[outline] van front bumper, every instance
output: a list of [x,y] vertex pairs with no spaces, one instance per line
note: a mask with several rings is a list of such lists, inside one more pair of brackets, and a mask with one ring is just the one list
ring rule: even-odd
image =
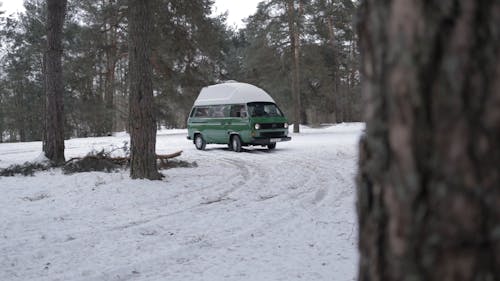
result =
[[250,144],[261,145],[267,145],[278,142],[290,141],[291,139],[291,137],[279,137],[277,138],[253,138]]

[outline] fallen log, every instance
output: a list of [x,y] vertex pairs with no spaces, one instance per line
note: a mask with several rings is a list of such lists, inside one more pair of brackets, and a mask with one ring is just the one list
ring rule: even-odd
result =
[[[62,169],[65,174],[70,174],[82,172],[102,171],[109,172],[125,168],[130,164],[130,157],[111,157],[102,151],[96,154],[91,154],[84,157],[74,157],[65,162]],[[31,163],[27,162],[21,165],[12,165],[6,168],[0,170],[0,177],[7,177],[19,174],[26,176],[32,176],[35,172],[48,170],[53,167],[48,163]],[[192,161],[192,163],[180,160],[174,160],[169,162],[168,160],[180,156],[183,151],[178,151],[170,154],[157,154],[156,157],[160,162],[158,166],[161,169],[165,169],[182,167],[187,168],[197,167],[197,163]]]
[[177,157],[181,155],[183,151],[181,150],[182,151],[178,151],[174,153],[162,155],[157,154],[157,156],[156,154],[157,159],[161,160],[165,160]]
[[[66,164],[70,163],[74,161],[78,161],[83,159],[96,160],[106,160],[112,162],[116,164],[122,165],[127,163],[130,162],[130,157],[111,157],[107,155],[100,153],[99,154],[93,155],[88,155],[84,157],[75,157],[68,160],[65,164]],[[156,159],[161,161],[162,162],[166,160],[171,159],[177,157],[181,155],[183,151],[182,150],[169,154],[158,154],[156,155]]]

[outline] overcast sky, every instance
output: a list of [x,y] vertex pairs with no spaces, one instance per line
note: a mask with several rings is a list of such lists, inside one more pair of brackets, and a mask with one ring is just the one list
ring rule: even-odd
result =
[[243,19],[255,13],[256,12],[257,4],[263,0],[215,0],[215,4],[216,14],[221,14],[228,10],[228,14],[227,23],[231,26],[236,25],[240,28],[244,26],[242,19]]
[[[231,26],[235,25],[240,28],[244,26],[242,20],[252,14],[255,13],[257,5],[261,0],[215,0],[215,14],[218,15],[228,11],[228,16],[227,23]],[[23,0],[0,0],[3,4],[0,9],[5,11],[9,14],[19,11],[23,10]]]
[[13,12],[24,10],[23,5],[23,0],[0,0],[1,5],[0,10],[4,11],[8,14],[15,13]]

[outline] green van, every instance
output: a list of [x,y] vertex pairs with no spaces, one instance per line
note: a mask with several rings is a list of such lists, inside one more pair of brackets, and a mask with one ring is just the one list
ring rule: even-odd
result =
[[288,121],[271,97],[263,90],[250,84],[235,82],[228,82],[203,88],[195,102],[188,119],[187,125],[188,129],[188,139],[193,141],[197,149],[204,150],[207,144],[227,144],[232,151],[240,152],[243,146],[256,145],[265,146],[269,149],[274,149],[277,142],[288,141],[292,139],[288,136]]

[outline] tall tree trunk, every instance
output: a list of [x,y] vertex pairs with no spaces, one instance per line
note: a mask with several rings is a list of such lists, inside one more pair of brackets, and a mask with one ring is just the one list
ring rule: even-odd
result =
[[[4,120],[3,111],[2,113],[3,108],[0,105],[0,143],[3,143],[4,126]],[[1,102],[1,98],[0,100]]]
[[156,144],[156,122],[153,109],[152,67],[150,62],[151,54],[152,10],[152,1],[133,0],[129,0],[129,69],[130,85],[129,108],[129,118],[131,141],[131,178],[144,178],[154,180],[160,179],[161,175],[157,169],[155,146]]
[[128,63],[118,60],[117,65],[117,85],[119,89],[114,101],[115,107],[115,113],[116,131],[127,130],[125,131],[129,132],[128,116],[128,106],[129,108],[128,100],[128,96],[129,98],[127,83],[128,85]]
[[339,74],[338,67],[338,57],[337,44],[335,34],[334,19],[333,15],[327,16],[327,27],[329,34],[329,44],[331,49],[332,55],[332,69],[333,67],[332,73],[334,82],[333,93],[332,92],[333,98],[333,103],[332,105],[334,110],[335,118],[335,122],[340,122],[341,118],[340,115],[341,105],[339,101],[341,95],[339,91],[339,87],[340,81],[338,74]]
[[26,113],[24,109],[25,100],[24,95],[24,87],[20,84],[24,82],[19,81],[15,83],[14,90],[14,105],[15,109],[18,113],[15,117],[15,126],[17,130],[18,134],[17,134],[16,138],[19,137],[18,141],[22,142],[26,142]]
[[349,69],[350,67],[349,76],[349,82],[348,84],[350,89],[353,89],[356,85],[356,77],[357,71],[359,68],[357,65],[357,61],[355,53],[357,52],[357,43],[355,39],[353,38],[350,42],[350,50],[349,54],[350,58],[350,62]]
[[301,107],[300,84],[300,29],[299,31],[301,13],[302,9],[302,4],[300,3],[301,7],[297,16],[296,17],[295,9],[294,0],[287,0],[288,12],[288,19],[289,35],[291,44],[292,62],[292,91],[294,114],[294,133],[300,133],[301,113]]
[[114,0],[103,1],[103,6],[107,8],[110,12],[105,19],[105,35],[106,45],[105,49],[106,69],[104,96],[106,114],[105,127],[105,132],[109,134],[113,131],[115,124],[114,120],[115,114],[114,98],[115,94],[115,72],[117,60],[117,36],[118,8]]
[[62,56],[63,52],[62,39],[62,32],[66,10],[67,0],[47,0],[47,7],[48,11],[47,18],[47,43],[45,81],[46,100],[45,125],[45,129],[43,149],[46,156],[49,159],[56,165],[64,164],[64,117],[63,94],[64,91],[62,69]]
[[365,0],[360,8],[361,20],[359,30],[362,55],[363,93],[366,104],[366,134],[360,144],[360,163],[358,181],[358,198],[360,263],[359,280],[438,280],[442,281],[479,280],[500,280],[500,8],[500,2],[491,0],[424,1],[396,0],[381,1]]

